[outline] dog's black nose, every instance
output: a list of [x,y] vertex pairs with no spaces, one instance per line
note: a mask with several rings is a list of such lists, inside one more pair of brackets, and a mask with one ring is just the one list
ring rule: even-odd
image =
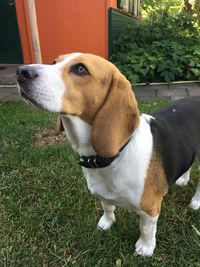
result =
[[25,65],[24,66],[20,66],[17,68],[17,72],[16,73],[18,77],[19,81],[21,79],[28,79],[30,80],[36,78],[38,75],[37,71],[33,66],[29,66]]

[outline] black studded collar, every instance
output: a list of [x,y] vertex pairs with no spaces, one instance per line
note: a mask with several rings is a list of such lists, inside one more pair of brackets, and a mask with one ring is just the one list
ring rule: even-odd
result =
[[95,156],[79,156],[80,162],[79,160],[79,165],[83,166],[82,167],[95,169],[98,168],[104,168],[108,166],[117,158],[118,158],[122,150],[124,149],[131,139],[129,139],[126,143],[119,151],[115,156],[111,157],[102,157],[97,155]]

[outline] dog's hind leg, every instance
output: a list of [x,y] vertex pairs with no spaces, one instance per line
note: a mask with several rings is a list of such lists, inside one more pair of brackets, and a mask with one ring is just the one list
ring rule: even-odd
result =
[[115,211],[115,206],[113,205],[106,204],[105,202],[101,201],[104,212],[103,216],[100,219],[98,223],[97,227],[102,230],[108,230],[116,220],[115,218],[114,209]]
[[187,170],[189,171],[187,171],[176,181],[176,185],[181,186],[186,186],[188,184],[190,177],[190,173],[191,169],[191,168]]
[[195,195],[193,197],[191,201],[190,206],[192,209],[196,210],[200,208],[200,180],[199,180]]

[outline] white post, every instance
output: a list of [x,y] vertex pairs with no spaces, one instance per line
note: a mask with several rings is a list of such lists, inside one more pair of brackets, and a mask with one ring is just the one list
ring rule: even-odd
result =
[[42,63],[41,52],[40,47],[40,43],[38,31],[37,19],[36,12],[35,4],[35,0],[27,0],[28,13],[29,17],[30,28],[31,32],[32,40],[33,51],[34,53],[35,63],[39,64]]

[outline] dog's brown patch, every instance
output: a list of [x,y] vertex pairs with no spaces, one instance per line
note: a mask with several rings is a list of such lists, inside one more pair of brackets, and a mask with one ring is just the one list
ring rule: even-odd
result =
[[96,117],[93,124],[92,143],[99,156],[110,157],[116,155],[121,147],[126,143],[136,128],[138,127],[140,120],[139,112],[137,107],[137,103],[129,81],[122,75],[117,72],[114,73],[107,97]]
[[167,193],[168,189],[168,185],[166,180],[166,176],[162,165],[161,159],[158,154],[154,151],[152,156],[148,170],[143,193],[140,204],[141,209],[149,215],[153,217],[154,217],[160,213],[161,205],[164,195]]
[[[62,78],[66,87],[66,90],[63,96],[62,112],[67,114],[79,116],[83,120],[89,124],[92,125],[95,117],[105,100],[107,95],[110,81],[110,68],[116,69],[112,64],[100,57],[88,54],[84,54],[79,56],[67,63],[63,67],[62,74]],[[76,75],[70,72],[72,66],[79,63],[81,63],[85,65],[89,71],[89,75],[82,76]],[[104,79],[106,83],[102,84],[102,79]]]
[[[122,146],[126,143],[139,124],[140,118],[136,100],[130,83],[119,71],[113,64],[102,58],[89,54],[84,54],[75,58],[63,66],[62,74],[62,78],[66,87],[66,90],[63,96],[62,103],[62,113],[78,116],[87,123],[93,126],[92,137],[92,144],[97,154],[104,157],[111,157],[117,154]],[[72,67],[77,65],[79,63],[84,64],[88,70],[88,75],[78,75],[71,71]]]

